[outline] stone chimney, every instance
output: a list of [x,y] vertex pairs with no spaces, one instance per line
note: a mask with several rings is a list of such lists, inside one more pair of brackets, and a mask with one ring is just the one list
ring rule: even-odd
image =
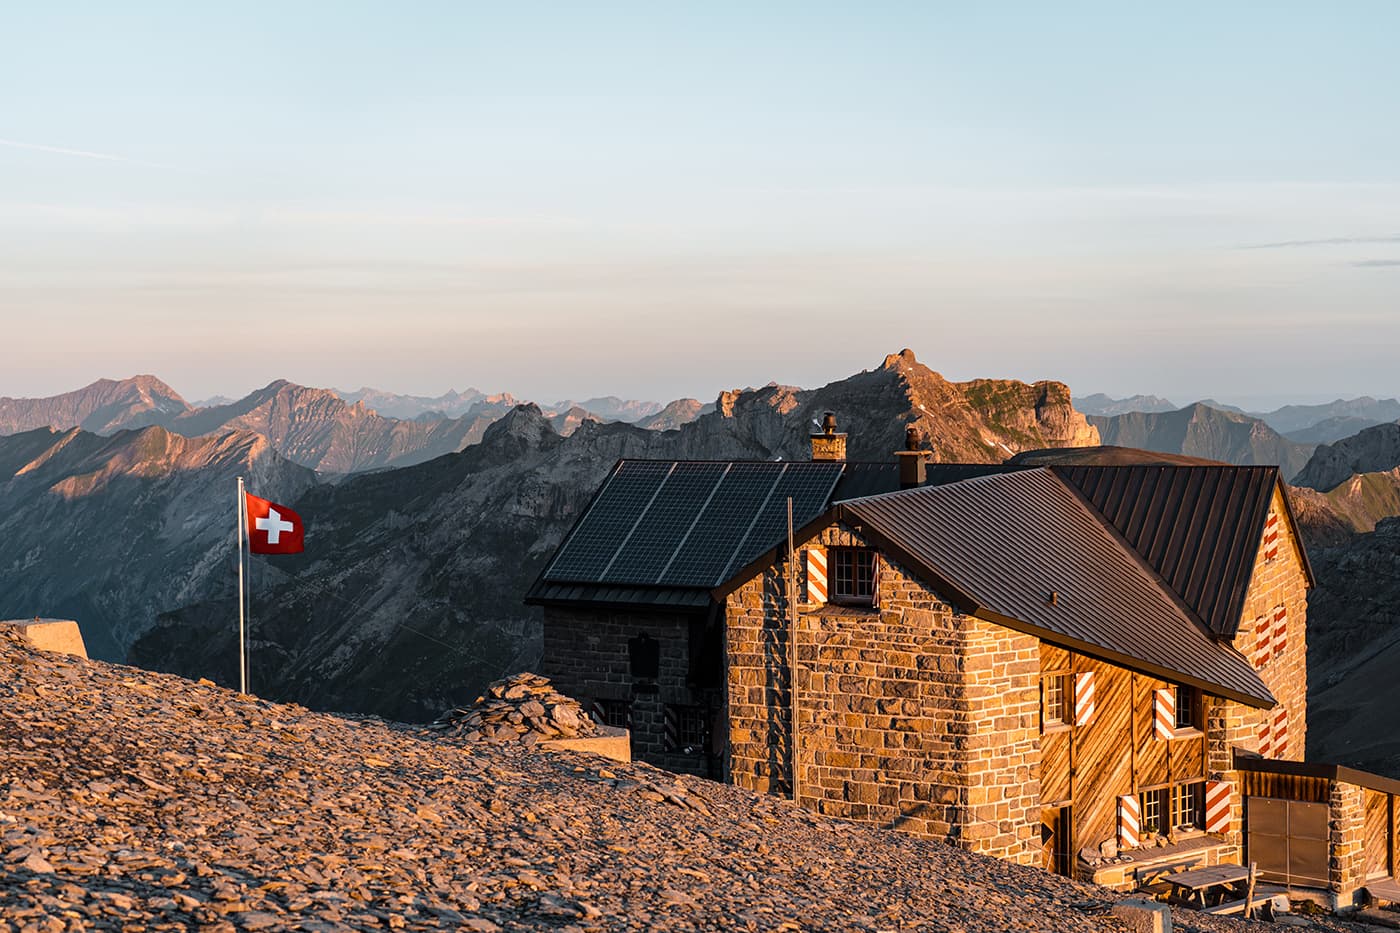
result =
[[905,449],[896,452],[895,456],[899,467],[899,480],[901,489],[915,488],[923,484],[926,477],[925,468],[927,453],[921,449],[922,440],[916,427],[910,426],[906,432]]
[[846,433],[836,433],[836,420],[833,412],[825,411],[820,432],[811,434],[812,461],[846,461]]

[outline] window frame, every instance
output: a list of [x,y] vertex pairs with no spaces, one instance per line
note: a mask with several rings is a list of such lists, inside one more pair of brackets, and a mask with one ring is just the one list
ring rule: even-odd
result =
[[[1162,813],[1164,803],[1168,817],[1171,816],[1172,795],[1170,785],[1164,786],[1141,790],[1138,794],[1139,802],[1141,832],[1144,837],[1148,835],[1164,835],[1171,827],[1164,827]],[[1149,822],[1155,829],[1148,830]]]
[[[1041,676],[1041,729],[1042,733],[1063,731],[1074,727],[1074,721],[1072,672],[1066,670],[1047,672]],[[1062,715],[1052,717],[1052,682],[1058,682],[1059,704]]]
[[[828,601],[840,605],[870,607],[875,605],[876,578],[878,570],[876,549],[862,546],[833,546],[827,548],[828,564]],[[861,581],[857,562],[860,557],[867,561],[868,579]],[[862,582],[868,584],[868,592],[860,592]],[[843,585],[848,588],[844,592]]]
[[1203,732],[1202,715],[1203,704],[1201,691],[1195,687],[1179,684],[1172,684],[1175,703],[1174,736],[1191,736]]
[[[1205,832],[1205,781],[1197,780],[1171,786],[1171,809],[1172,829],[1178,832]],[[1186,819],[1189,801],[1190,822]]]

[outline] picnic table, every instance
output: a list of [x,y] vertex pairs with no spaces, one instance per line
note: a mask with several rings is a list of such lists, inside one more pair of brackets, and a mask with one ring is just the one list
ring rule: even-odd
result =
[[[1242,865],[1222,864],[1172,874],[1161,879],[1170,886],[1169,899],[1180,904],[1214,912],[1228,912],[1238,904],[1238,909],[1247,911],[1250,892],[1251,868]],[[1247,898],[1243,901],[1233,901],[1236,896]]]

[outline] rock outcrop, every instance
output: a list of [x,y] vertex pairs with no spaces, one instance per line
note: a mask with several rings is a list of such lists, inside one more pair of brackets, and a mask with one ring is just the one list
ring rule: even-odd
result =
[[1295,479],[1295,484],[1323,491],[1332,490],[1356,474],[1379,473],[1391,471],[1400,465],[1400,423],[1387,423],[1368,428],[1351,437],[1329,444],[1320,445]]

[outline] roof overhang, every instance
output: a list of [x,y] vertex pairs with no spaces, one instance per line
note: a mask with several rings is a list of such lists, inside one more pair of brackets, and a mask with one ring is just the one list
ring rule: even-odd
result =
[[1278,775],[1320,778],[1331,781],[1351,784],[1384,793],[1400,795],[1400,780],[1340,765],[1286,760],[1267,759],[1243,754],[1236,750],[1233,757],[1233,766],[1235,770]]

